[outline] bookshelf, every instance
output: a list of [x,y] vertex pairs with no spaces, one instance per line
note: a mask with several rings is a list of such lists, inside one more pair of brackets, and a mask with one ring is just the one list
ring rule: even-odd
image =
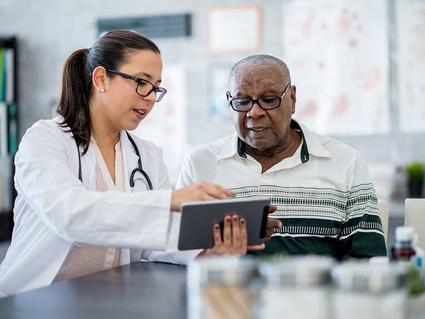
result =
[[12,212],[13,208],[13,204],[16,194],[13,184],[14,167],[13,160],[17,149],[18,139],[18,119],[17,108],[18,104],[17,83],[17,61],[18,55],[16,37],[0,37],[0,241],[6,240],[10,239],[11,233],[13,226],[13,217]]

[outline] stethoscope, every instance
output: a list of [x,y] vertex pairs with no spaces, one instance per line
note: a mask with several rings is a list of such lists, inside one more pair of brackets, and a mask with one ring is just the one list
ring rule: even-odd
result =
[[[141,173],[145,179],[147,183],[149,190],[153,190],[152,182],[151,181],[148,175],[143,169],[142,162],[139,150],[135,142],[128,132],[126,130],[126,134],[129,140],[132,145],[133,149],[136,154],[138,158],[138,166],[131,171],[129,182],[131,188],[134,188],[135,184],[135,176],[137,172]],[[79,158],[79,174],[78,172],[79,179],[82,183],[82,175],[81,160],[81,156],[79,148],[77,143],[77,150]]]

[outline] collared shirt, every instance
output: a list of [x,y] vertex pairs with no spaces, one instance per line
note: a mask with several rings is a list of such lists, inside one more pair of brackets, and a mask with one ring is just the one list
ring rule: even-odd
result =
[[382,227],[379,215],[376,196],[371,177],[364,159],[356,150],[334,139],[310,132],[305,126],[293,120],[291,126],[302,134],[302,142],[294,154],[284,159],[263,173],[261,164],[243,150],[243,142],[235,135],[226,137],[217,141],[196,148],[187,159],[182,168],[177,187],[181,187],[202,180],[220,184],[234,192],[237,197],[271,197],[271,202],[279,208],[271,217],[281,219],[283,226],[275,231],[272,238],[266,245],[266,249],[261,253],[268,254],[278,253],[289,254],[311,254],[329,255],[339,259],[350,257],[368,257],[386,254],[386,250]]
[[[105,270],[119,266],[120,248],[112,248],[100,246],[88,245],[82,246],[73,246],[55,278],[54,281],[77,278],[88,274]],[[96,190],[102,192],[113,190],[124,192],[124,187],[123,162],[121,142],[118,142],[115,147],[115,184],[110,174],[105,161],[99,148],[95,140],[92,137],[90,146],[94,148],[96,160]]]

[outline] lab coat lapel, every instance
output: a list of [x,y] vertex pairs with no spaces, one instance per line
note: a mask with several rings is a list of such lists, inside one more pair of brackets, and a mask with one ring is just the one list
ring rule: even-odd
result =
[[[131,144],[125,131],[121,131],[120,136],[121,146],[122,150],[123,162],[124,170],[125,192],[129,192],[138,191],[140,187],[137,187],[142,183],[136,183],[134,188],[131,189],[129,181],[132,170],[138,166],[138,157]],[[122,248],[120,256],[120,266],[132,262],[139,262],[141,259],[142,249],[126,249]],[[144,190],[143,188],[139,190]]]
[[[88,190],[96,190],[96,160],[94,151],[93,147],[89,147],[86,153],[81,158],[81,163],[82,175],[83,183]],[[80,147],[80,155],[83,152],[82,147]]]
[[77,147],[72,133],[67,132],[67,146],[71,159],[70,164],[78,179],[79,167],[79,162],[78,160],[80,155],[81,161],[81,172],[82,182],[85,187],[89,190],[96,190],[96,179],[95,175],[96,171],[96,161],[95,154],[93,148],[90,144],[87,151],[83,156],[84,147],[82,146]]

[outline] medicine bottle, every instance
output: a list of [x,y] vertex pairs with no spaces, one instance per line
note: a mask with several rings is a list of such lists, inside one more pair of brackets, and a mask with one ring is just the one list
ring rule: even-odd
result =
[[356,319],[360,318],[377,319],[406,319],[407,298],[406,279],[406,268],[399,263],[375,264],[364,261],[362,262],[346,262],[339,265],[333,269],[332,274],[334,285],[332,301],[332,310],[333,318],[344,319]]
[[395,244],[392,250],[392,259],[399,261],[409,261],[410,263],[412,257],[416,254],[414,247],[414,241],[416,235],[412,227],[405,226],[401,226],[396,228],[395,235]]
[[251,282],[258,277],[257,263],[248,257],[240,258],[233,256],[216,256],[201,258],[188,265],[188,309],[189,319],[232,319],[236,318],[245,319],[253,319],[253,314],[252,308],[256,295],[256,291],[251,288]]
[[257,314],[257,318],[266,319],[275,319],[279,317],[287,319],[330,319],[330,297],[331,269],[334,262],[332,258],[317,256],[300,256],[298,257],[288,257],[264,262],[259,265],[259,269],[263,284],[258,301]]

